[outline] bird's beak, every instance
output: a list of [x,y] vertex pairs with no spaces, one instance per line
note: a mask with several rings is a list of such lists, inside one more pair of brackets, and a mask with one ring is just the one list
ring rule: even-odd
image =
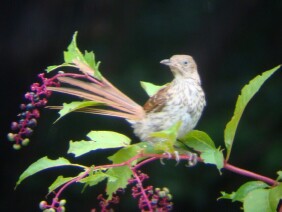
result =
[[160,63],[168,66],[172,64],[171,63],[170,59],[165,59],[161,61],[160,62]]

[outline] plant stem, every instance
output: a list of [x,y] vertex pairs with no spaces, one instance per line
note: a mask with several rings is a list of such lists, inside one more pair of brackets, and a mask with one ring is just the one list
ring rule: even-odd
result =
[[139,187],[143,197],[146,203],[149,210],[149,212],[153,212],[153,210],[149,199],[148,198],[148,197],[143,187],[143,185],[138,175],[135,171],[136,170],[132,170],[133,172],[134,177],[137,182],[137,183]]
[[272,186],[278,185],[278,182],[272,179],[261,175],[247,170],[236,167],[226,162],[224,165],[224,168],[232,172],[245,176],[259,180],[264,182]]

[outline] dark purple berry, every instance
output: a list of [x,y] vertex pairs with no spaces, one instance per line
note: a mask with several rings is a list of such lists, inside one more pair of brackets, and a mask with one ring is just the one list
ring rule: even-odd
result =
[[35,101],[33,102],[37,102],[41,99],[37,96],[36,97],[35,96],[33,100]]
[[34,107],[34,105],[30,103],[26,105],[26,109],[29,110],[33,109]]
[[27,126],[33,128],[37,126],[37,120],[33,118],[34,119],[29,120],[27,124]]
[[11,127],[12,130],[14,131],[18,129],[19,129],[18,123],[16,122],[12,122]]
[[19,122],[19,124],[23,124],[25,120],[26,119],[20,119]]
[[26,109],[26,105],[25,104],[21,104],[20,107],[21,110],[25,110]]
[[25,135],[28,137],[32,135],[33,131],[31,128],[27,127],[25,130]]
[[27,112],[24,112],[20,114],[20,117],[23,119],[25,119],[27,114],[25,113]]

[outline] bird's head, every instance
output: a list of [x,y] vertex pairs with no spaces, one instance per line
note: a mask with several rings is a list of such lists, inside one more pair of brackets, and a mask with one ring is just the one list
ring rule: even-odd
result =
[[168,59],[163,60],[159,63],[169,66],[171,70],[175,77],[176,78],[192,78],[200,81],[197,69],[197,66],[194,60],[191,56],[187,55],[175,55]]

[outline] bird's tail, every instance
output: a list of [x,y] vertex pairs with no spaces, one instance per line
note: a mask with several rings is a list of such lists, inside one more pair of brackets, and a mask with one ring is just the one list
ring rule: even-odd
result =
[[[64,86],[56,87],[48,87],[48,90],[71,95],[88,100],[94,101],[98,103],[101,103],[102,107],[87,107],[76,110],[82,112],[111,116],[119,117],[134,121],[135,120],[139,120],[143,118],[145,114],[142,106],[140,106],[114,86],[106,79],[103,77],[100,79],[91,80],[87,81],[86,80],[76,79],[72,77],[62,75],[62,76],[57,77],[58,81]],[[82,63],[78,61],[74,61],[75,65],[83,72],[85,76],[94,78],[89,74],[94,72],[94,70]],[[56,109],[60,109],[60,106],[49,106],[49,108]]]

